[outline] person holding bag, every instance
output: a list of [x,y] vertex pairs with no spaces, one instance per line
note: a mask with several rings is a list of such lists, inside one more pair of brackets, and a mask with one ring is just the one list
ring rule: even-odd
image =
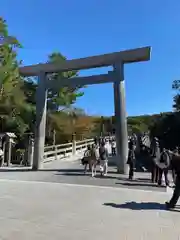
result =
[[84,174],[88,173],[87,172],[87,167],[91,160],[91,147],[89,146],[87,146],[87,150],[84,152],[84,156],[81,161],[82,165],[84,165]]

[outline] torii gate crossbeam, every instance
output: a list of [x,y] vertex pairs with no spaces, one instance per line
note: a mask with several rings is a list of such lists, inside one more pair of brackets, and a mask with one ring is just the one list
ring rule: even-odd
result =
[[[60,88],[66,86],[80,86],[103,83],[112,82],[114,89],[114,98],[115,112],[116,130],[117,152],[117,162],[118,172],[127,173],[127,164],[126,164],[128,152],[128,140],[126,116],[125,100],[124,77],[124,64],[150,60],[151,47],[144,47],[135,49],[96,56],[78,59],[67,60],[59,64],[55,63],[38,64],[36,65],[22,67],[18,70],[22,76],[38,76],[38,86],[36,96],[37,96],[36,105],[36,122],[35,137],[34,152],[33,169],[38,170],[41,166],[42,161],[43,163],[45,136],[46,119],[47,97],[47,91],[51,88]],[[47,73],[62,72],[73,70],[79,70],[102,67],[105,66],[113,66],[113,71],[106,74],[84,77],[78,77],[67,79],[62,79],[59,81],[49,81],[46,76]]]

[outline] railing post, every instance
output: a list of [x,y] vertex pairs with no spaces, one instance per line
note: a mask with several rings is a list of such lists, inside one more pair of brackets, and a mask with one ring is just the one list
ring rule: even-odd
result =
[[3,154],[0,166],[1,167],[4,165],[5,155],[6,141],[4,141],[2,145],[2,148]]
[[34,149],[34,139],[30,137],[29,139],[28,152],[28,166],[32,167],[33,163],[33,159]]
[[86,139],[85,143],[86,149],[88,145],[87,140]]
[[55,154],[55,160],[58,160],[57,151],[57,146],[55,144],[54,148]]
[[73,134],[72,139],[72,155],[75,155],[76,153],[76,141],[75,134]]
[[12,140],[9,136],[7,144],[8,149],[7,147],[7,166],[9,167],[11,165],[11,161],[12,149]]

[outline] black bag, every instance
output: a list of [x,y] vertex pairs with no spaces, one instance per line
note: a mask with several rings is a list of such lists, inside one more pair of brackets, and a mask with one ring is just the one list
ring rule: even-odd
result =
[[84,157],[81,159],[81,164],[84,165],[85,165],[87,161],[86,161]]
[[90,155],[90,151],[88,150],[86,150],[84,154],[84,156],[81,160],[82,165],[88,164]]

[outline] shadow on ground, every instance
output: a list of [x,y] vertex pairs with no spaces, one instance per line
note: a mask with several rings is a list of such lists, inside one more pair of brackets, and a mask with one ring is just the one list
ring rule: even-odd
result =
[[150,183],[147,182],[139,181],[139,184],[137,180],[135,183],[135,179],[133,182],[129,182],[121,183],[123,182],[117,183],[119,182],[115,183],[118,184],[129,187],[129,186],[133,187],[131,186],[144,186],[158,188],[165,188],[165,186],[160,186],[152,184],[154,183],[148,182]]
[[[122,186],[129,187],[151,187],[155,189],[159,188],[163,189],[166,187],[161,187],[155,184],[151,183],[150,179],[148,178],[139,178],[135,179],[132,181],[129,180],[127,176],[118,174],[110,174],[109,172],[107,176],[101,176],[98,170],[96,177],[95,175],[94,179],[111,180],[117,180],[117,182],[113,182],[113,184],[118,184]],[[62,176],[82,176],[87,177],[87,176],[91,177],[91,171],[88,171],[85,175],[83,169],[58,169],[60,170],[56,171],[55,175]]]
[[[123,209],[138,210],[167,210],[165,206],[165,204],[158,203],[154,202],[135,202],[131,201],[133,202],[127,202],[123,204],[109,203],[105,203],[102,205],[115,208]],[[180,209],[174,209],[170,211],[175,211],[180,212]]]
[[[91,176],[91,171],[88,171],[87,174],[84,174],[84,170],[83,167],[77,168],[69,168],[57,169],[59,168],[51,169],[41,169],[37,171],[34,170],[29,168],[21,167],[17,168],[14,167],[10,168],[4,168],[0,169],[0,172],[11,172],[9,173],[18,172],[54,172],[55,175],[73,176]],[[107,176],[101,176],[99,171],[97,171],[97,176],[96,174],[95,179],[105,179],[121,181],[116,183],[116,184],[120,184],[126,186],[157,186],[152,184],[151,185],[150,179],[146,178],[140,178],[134,179],[131,183],[128,179],[128,176],[123,175],[116,172],[116,168],[110,168]]]
[[11,168],[0,168],[0,172],[55,172],[70,173],[76,173],[80,172],[82,173],[85,171],[82,169],[57,169],[59,168],[52,169],[54,168],[50,169],[42,169],[36,170],[29,168],[22,167],[18,167],[18,168],[13,167]]
[[137,178],[133,181],[142,182],[149,182],[151,180],[149,178],[145,178],[141,177],[143,178]]
[[2,169],[4,168],[0,169],[0,172],[32,172],[36,170],[34,170],[21,167],[23,168],[18,167],[20,168],[16,169],[16,168]]
[[117,208],[121,209],[125,209],[136,210],[136,211],[141,210],[158,210],[167,211],[176,212],[180,213],[180,205],[176,205],[176,208],[172,209],[166,209],[166,208],[165,204],[154,202],[135,202],[131,201],[133,202],[127,202],[122,204],[110,203],[105,203],[102,205],[109,207]]

